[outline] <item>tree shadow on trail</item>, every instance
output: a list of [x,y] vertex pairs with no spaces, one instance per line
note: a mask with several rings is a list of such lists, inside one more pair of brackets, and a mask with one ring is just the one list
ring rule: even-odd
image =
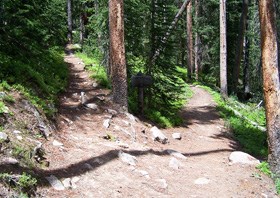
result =
[[182,125],[183,127],[187,127],[195,123],[196,124],[202,125],[211,124],[215,124],[215,121],[220,119],[220,117],[216,109],[216,107],[212,106],[201,106],[201,107],[186,109],[182,110],[180,114],[182,118],[184,121]]
[[[118,158],[118,153],[121,151],[130,154],[134,156],[139,156],[151,154],[159,156],[168,156],[171,150],[156,151],[152,149],[147,150],[143,151],[139,150],[134,150],[128,151],[120,149],[121,150],[111,150],[101,155],[84,160],[67,166],[52,170],[47,170],[36,168],[31,168],[23,167],[19,165],[15,165],[1,164],[0,174],[1,173],[21,174],[24,172],[31,174],[38,180],[38,186],[49,186],[49,184],[45,178],[51,175],[55,175],[59,179],[67,178],[82,175],[88,172],[94,171],[96,169]],[[215,149],[217,150],[212,150],[196,152],[182,153],[185,157],[190,157],[206,155],[223,152],[230,152],[235,150],[233,149]],[[84,165],[88,164],[93,168],[89,168]]]

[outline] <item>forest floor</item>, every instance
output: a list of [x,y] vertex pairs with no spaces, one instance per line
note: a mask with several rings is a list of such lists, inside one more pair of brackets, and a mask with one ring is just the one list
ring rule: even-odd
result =
[[[111,103],[110,91],[99,87],[89,76],[81,60],[77,58],[72,54],[65,56],[65,60],[69,65],[71,75],[68,89],[60,98],[61,103],[57,122],[58,130],[44,146],[50,166],[42,171],[42,175],[46,177],[52,175],[64,183],[64,187],[60,185],[54,187],[61,190],[56,190],[46,182],[38,187],[37,196],[42,197],[68,198],[95,197],[204,197],[277,197],[272,180],[251,165],[229,163],[229,155],[234,151],[238,150],[238,145],[234,140],[216,110],[214,101],[208,92],[196,86],[192,87],[194,94],[181,113],[184,123],[178,128],[160,129],[168,138],[166,145],[152,139],[151,124],[146,123],[131,115],[123,112]],[[178,140],[171,137],[173,133],[181,133],[182,139]],[[85,93],[85,104],[81,105],[81,92]],[[54,180],[56,184],[61,183]]]

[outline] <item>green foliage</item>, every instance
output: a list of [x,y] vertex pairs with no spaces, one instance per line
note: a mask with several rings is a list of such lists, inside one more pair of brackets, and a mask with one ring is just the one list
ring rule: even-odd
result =
[[280,178],[277,178],[275,181],[276,190],[279,195],[280,193]]
[[271,171],[268,163],[267,162],[264,162],[260,163],[259,166],[258,164],[256,168],[257,168],[262,172],[267,175],[271,177],[272,176],[272,172]]
[[6,185],[11,187],[21,194],[20,195],[19,197],[28,197],[28,194],[32,194],[34,189],[35,189],[37,182],[36,178],[35,178],[28,174],[24,172],[20,176],[16,176],[6,173],[1,173],[0,176],[0,180],[6,184]]
[[106,88],[110,88],[111,86],[110,82],[108,78],[107,73],[105,69],[102,65],[99,64],[98,58],[92,57],[89,56],[83,53],[77,53],[76,55],[80,58],[82,59],[86,66],[86,69],[90,71],[91,71],[91,77],[95,79],[99,85]]
[[4,113],[5,111],[6,113],[7,108],[4,103],[0,101],[0,114]]

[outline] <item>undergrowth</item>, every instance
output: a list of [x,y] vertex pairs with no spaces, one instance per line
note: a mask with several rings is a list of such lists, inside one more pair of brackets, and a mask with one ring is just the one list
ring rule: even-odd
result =
[[[54,107],[57,102],[57,96],[59,92],[63,91],[67,84],[68,78],[68,72],[67,67],[63,60],[63,54],[62,49],[54,47],[41,54],[39,56],[29,60],[15,59],[6,55],[0,54],[1,57],[5,57],[2,61],[0,60],[1,67],[0,70],[0,91],[8,91],[12,89],[19,91],[37,107],[43,110],[46,114],[46,115],[51,117],[56,111]],[[12,102],[13,99],[7,96],[5,99],[7,101]]]

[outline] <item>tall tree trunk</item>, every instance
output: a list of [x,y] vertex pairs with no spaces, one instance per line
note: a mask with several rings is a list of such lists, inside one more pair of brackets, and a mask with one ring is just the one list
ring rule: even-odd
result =
[[151,0],[151,18],[150,41],[150,48],[148,64],[148,69],[147,73],[150,74],[151,74],[151,68],[153,64],[152,62],[154,54],[155,54],[156,47],[155,46],[155,39],[156,41],[155,36],[156,36],[155,31],[155,15],[156,13],[155,8],[156,0]]
[[226,31],[226,0],[220,0],[220,83],[221,95],[222,93],[223,97],[227,97],[228,93],[227,84],[227,50]]
[[83,2],[81,6],[80,22],[80,43],[82,47],[85,35],[85,20],[86,16],[85,9],[85,5]]
[[236,54],[235,61],[235,65],[233,71],[233,90],[236,94],[237,89],[238,81],[240,73],[240,68],[241,60],[243,52],[244,40],[244,35],[246,27],[248,11],[249,0],[243,0],[242,12],[240,20],[239,31],[237,43]]
[[191,0],[189,4],[188,4],[186,9],[187,13],[187,54],[188,56],[187,55],[188,62],[187,60],[188,75],[188,79],[191,79],[193,72],[193,45],[192,28],[192,3]]
[[68,32],[67,37],[69,45],[70,44],[72,44],[72,0],[67,0],[67,15],[68,19],[67,17],[68,27]]
[[[244,59],[244,72],[243,85],[244,85],[243,89],[244,93],[244,97],[245,99],[249,98],[250,92],[251,91],[250,84],[250,70],[249,57],[250,53],[249,52],[250,46],[250,42],[248,36],[246,36],[245,39],[245,50]],[[247,22],[246,29],[247,30],[248,28],[248,24]]]
[[109,20],[110,42],[110,63],[112,83],[113,98],[113,102],[117,103],[123,107],[127,110],[128,105],[127,102],[127,78],[126,63],[125,56],[124,33],[124,9],[123,0],[109,0]]
[[194,46],[195,54],[194,62],[195,68],[195,77],[196,81],[198,81],[199,75],[199,71],[200,65],[199,60],[200,62],[199,58],[200,54],[199,53],[200,49],[199,51],[200,45],[200,40],[197,28],[198,28],[198,19],[200,14],[199,9],[200,11],[200,4],[198,0],[195,0],[195,11],[196,25],[195,42],[195,48]]
[[259,7],[261,30],[261,39],[262,57],[263,79],[265,102],[266,113],[267,127],[268,136],[269,154],[268,159],[272,170],[279,178],[280,174],[280,89],[278,61],[277,31],[276,30],[276,18],[274,4],[273,0],[259,0]]

